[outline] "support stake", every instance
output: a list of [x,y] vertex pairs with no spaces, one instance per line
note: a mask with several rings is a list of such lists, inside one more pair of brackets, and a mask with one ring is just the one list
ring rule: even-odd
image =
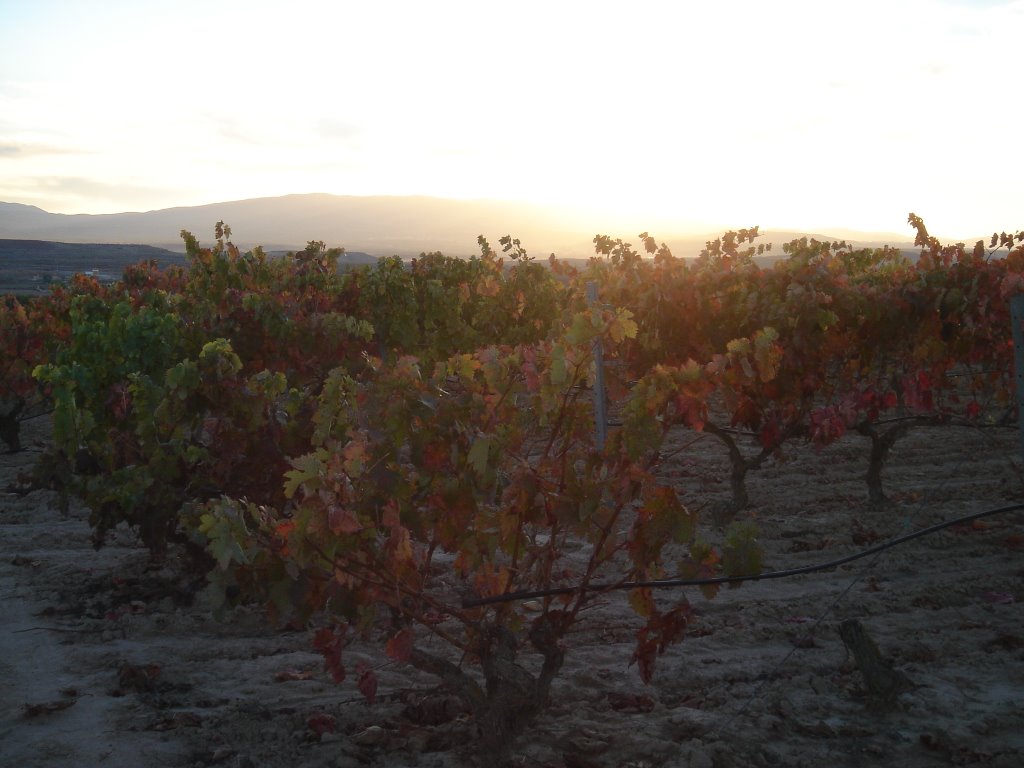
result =
[[1022,457],[1024,457],[1024,294],[1018,294],[1010,298],[1011,317],[1015,354],[1015,374],[1018,411],[1018,423],[1020,431]]
[[[607,405],[604,372],[603,350],[600,338],[594,340],[594,346],[595,378],[593,390],[596,438],[597,449],[603,451],[607,436]],[[597,302],[597,283],[589,280],[586,285],[588,303],[593,307]]]

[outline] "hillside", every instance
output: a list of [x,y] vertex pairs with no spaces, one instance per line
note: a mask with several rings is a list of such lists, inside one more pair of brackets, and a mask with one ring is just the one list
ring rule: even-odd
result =
[[[593,236],[598,233],[635,240],[638,232],[648,229],[680,256],[696,256],[707,241],[722,233],[672,233],[651,222],[617,222],[604,218],[582,220],[542,206],[502,201],[456,200],[429,197],[341,196],[322,194],[301,194],[164,209],[146,212],[88,215],[52,214],[30,205],[0,202],[0,237],[87,243],[145,243],[176,251],[184,250],[179,234],[184,228],[208,243],[217,220],[231,225],[235,243],[244,248],[261,245],[269,251],[297,250],[311,240],[323,240],[328,245],[379,256],[415,257],[422,252],[441,251],[449,255],[466,256],[477,253],[477,236],[483,234],[494,246],[505,233],[519,238],[532,256],[588,257],[593,255]],[[765,231],[760,241],[774,243],[779,251],[782,243],[804,234],[822,239],[835,239],[830,234]],[[856,239],[846,232],[845,239],[866,244],[901,242],[909,247],[906,237],[872,234]],[[737,227],[750,226],[759,222],[736,222]]]
[[[39,240],[0,239],[0,293],[31,293],[45,290],[48,284],[55,281],[65,281],[74,273],[91,273],[102,281],[112,281],[120,278],[126,266],[146,260],[154,260],[162,267],[186,264],[184,253],[148,245],[112,243],[74,243]],[[340,260],[341,268],[376,262],[377,258],[365,253],[346,253]],[[285,251],[271,252],[270,256],[283,256]]]
[[155,260],[162,267],[185,264],[184,254],[148,245],[124,244],[71,243],[34,240],[0,239],[0,292],[42,290],[49,282],[66,280],[74,273],[94,273],[100,280],[113,280],[120,277],[126,265],[145,260]]
[[413,257],[422,252],[439,250],[459,256],[477,252],[476,237],[482,233],[493,241],[510,232],[541,254],[568,249],[585,256],[594,233],[587,230],[565,231],[548,212],[537,206],[419,197],[356,197],[310,194],[227,202],[144,212],[95,215],[50,214],[36,207],[0,202],[0,236],[74,242],[143,242],[175,250],[183,250],[179,232],[185,228],[207,242],[217,221],[224,221],[232,227],[235,242],[242,247],[261,245],[268,250],[296,250],[311,240],[323,240],[329,245],[381,256]]

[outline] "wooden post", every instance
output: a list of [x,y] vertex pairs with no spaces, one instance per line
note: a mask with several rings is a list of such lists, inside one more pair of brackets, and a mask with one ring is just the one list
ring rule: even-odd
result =
[[1018,423],[1020,431],[1022,456],[1024,456],[1024,294],[1018,294],[1010,298],[1011,319],[1015,352],[1015,373],[1018,410]]
[[[607,436],[607,405],[604,374],[603,350],[600,338],[594,340],[595,380],[593,390],[596,438],[597,449],[603,451]],[[586,286],[588,303],[593,307],[597,302],[597,284],[593,281],[588,281]]]

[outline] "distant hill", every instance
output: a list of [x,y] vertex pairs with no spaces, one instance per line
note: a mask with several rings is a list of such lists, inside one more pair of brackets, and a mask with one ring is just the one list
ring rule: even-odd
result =
[[364,197],[312,194],[256,199],[134,213],[91,215],[50,214],[36,207],[0,202],[0,237],[80,242],[139,242],[182,251],[181,230],[189,230],[204,243],[211,241],[214,225],[221,220],[231,226],[235,243],[244,248],[260,245],[269,251],[298,250],[311,240],[323,240],[328,246],[380,256],[415,256],[422,252],[441,251],[455,256],[477,253],[477,235],[484,234],[496,247],[498,237],[512,233],[536,256],[568,249],[575,255],[587,255],[594,232],[568,230],[552,213],[539,206],[420,197]]
[[[355,252],[345,251],[338,260],[338,266],[339,270],[344,270],[348,268],[376,264],[381,258],[363,252],[353,251]],[[287,250],[275,250],[266,252],[269,257],[274,258],[281,258],[300,249],[289,249]]]
[[[186,261],[184,253],[143,244],[101,243],[73,243],[26,239],[0,239],[0,294],[8,292],[24,293],[43,290],[51,282],[65,281],[74,273],[91,273],[103,282],[120,279],[126,266],[146,260],[155,260],[160,267],[175,265],[185,266]],[[361,252],[346,252],[339,261],[339,268],[375,263],[377,258]],[[283,256],[286,251],[268,253],[271,256]]]
[[[638,246],[637,232],[615,229],[603,221],[572,220],[550,207],[513,202],[452,200],[432,197],[342,196],[323,194],[301,194],[141,212],[95,215],[52,214],[34,206],[0,202],[0,238],[17,238],[78,243],[142,243],[183,252],[180,230],[189,230],[204,243],[210,243],[215,223],[222,220],[232,227],[234,242],[245,249],[259,244],[269,251],[299,250],[310,240],[323,240],[327,245],[344,247],[348,252],[387,256],[413,257],[422,252],[439,251],[458,257],[478,253],[477,236],[483,234],[495,249],[499,238],[507,233],[519,239],[532,256],[588,257],[592,255],[594,234],[622,237]],[[677,256],[698,256],[706,241],[722,234],[680,234],[652,229],[652,234],[668,243]],[[858,245],[885,242],[910,247],[905,238],[870,235],[860,238],[847,231],[842,237]],[[803,233],[767,231],[757,242],[772,242],[779,254],[783,243]],[[823,240],[844,239],[833,235],[808,235]]]

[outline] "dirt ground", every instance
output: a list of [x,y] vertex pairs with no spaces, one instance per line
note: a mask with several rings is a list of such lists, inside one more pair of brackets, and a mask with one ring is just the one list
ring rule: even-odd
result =
[[[516,764],[548,768],[791,766],[1024,766],[1024,513],[1017,511],[938,533],[830,571],[744,585],[707,601],[694,589],[689,596],[699,613],[685,640],[659,659],[654,684],[644,687],[630,661],[633,638],[625,595],[607,595],[590,611],[569,643],[567,664],[553,690],[553,705],[516,745]],[[39,768],[70,766],[264,767],[463,766],[473,762],[467,717],[426,677],[393,663],[380,667],[380,700],[368,707],[351,683],[331,684],[305,632],[276,632],[255,609],[236,609],[221,623],[170,567],[154,565],[129,531],[117,531],[105,548],[94,552],[83,508],[60,514],[52,491],[4,492],[33,462],[47,437],[43,419],[25,424],[27,452],[0,457],[0,765]],[[866,440],[852,435],[824,452],[798,446],[749,478],[752,508],[740,516],[757,522],[769,570],[809,565],[858,551],[878,541],[962,515],[1024,501],[1024,478],[1018,434],[1013,430],[919,429],[897,444],[884,477],[894,505],[872,509],[865,500]],[[723,450],[710,437],[662,468],[693,509],[728,498]],[[838,632],[840,623],[856,618],[904,681],[890,706],[875,702]],[[370,646],[353,648],[348,659],[381,663]]]

